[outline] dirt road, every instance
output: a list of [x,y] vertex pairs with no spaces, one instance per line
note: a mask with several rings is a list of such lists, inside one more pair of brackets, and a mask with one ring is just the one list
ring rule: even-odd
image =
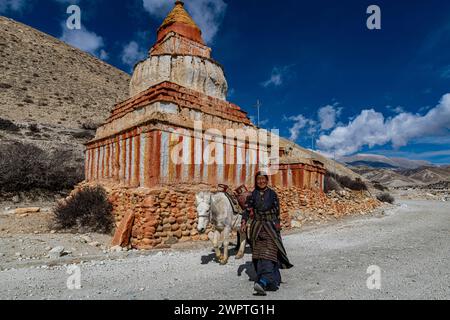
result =
[[[358,217],[344,220],[334,224],[305,230],[285,236],[285,246],[295,268],[282,272],[284,283],[280,291],[258,299],[450,299],[450,202],[424,201],[400,201],[402,205],[386,212],[384,216]],[[252,273],[249,253],[242,261],[231,258],[228,266],[221,266],[212,260],[212,255],[209,246],[177,252],[139,253],[120,253],[108,260],[93,260],[79,264],[82,289],[68,290],[67,285],[67,266],[28,266],[0,272],[0,299],[253,299],[252,283],[247,275]],[[371,275],[367,273],[368,266],[377,266],[381,272],[380,289],[368,289],[367,280]]]

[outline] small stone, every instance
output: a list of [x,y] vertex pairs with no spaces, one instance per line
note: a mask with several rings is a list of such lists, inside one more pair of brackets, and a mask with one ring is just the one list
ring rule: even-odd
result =
[[60,246],[58,246],[50,250],[49,255],[49,256],[51,259],[55,259],[61,257],[64,253],[64,247]]
[[123,248],[122,247],[117,245],[118,246],[114,246],[110,248],[110,252],[122,252],[123,250]]
[[182,231],[180,230],[176,230],[178,231],[173,232],[173,235],[179,239],[182,237]]
[[292,220],[291,223],[291,227],[294,228],[300,228],[302,227],[302,223],[298,221],[294,220]]
[[14,213],[18,215],[21,215],[25,214],[41,212],[39,211],[42,210],[38,207],[32,207],[30,208],[19,208],[14,210]]
[[86,235],[82,235],[79,237],[81,242],[84,243],[88,243],[92,242],[92,239],[88,236]]
[[167,239],[164,243],[167,245],[172,245],[178,243],[178,239],[175,237],[169,237],[168,240]]
[[90,242],[89,245],[89,246],[96,247],[100,247],[101,245],[99,242],[95,241],[94,242]]

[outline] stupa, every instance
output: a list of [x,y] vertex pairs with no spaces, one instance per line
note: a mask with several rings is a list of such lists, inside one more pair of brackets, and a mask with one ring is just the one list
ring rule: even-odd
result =
[[[150,50],[147,58],[135,66],[130,85],[130,98],[116,105],[105,123],[99,127],[93,140],[86,144],[85,171],[86,183],[103,185],[109,188],[118,226],[115,239],[116,244],[127,245],[130,240],[133,247],[152,247],[164,244],[169,238],[186,239],[195,239],[195,208],[193,204],[196,186],[215,188],[219,183],[235,187],[245,184],[251,189],[255,172],[261,169],[263,155],[270,155],[265,158],[264,166],[268,166],[273,159],[273,152],[282,159],[277,162],[277,173],[271,176],[272,184],[285,188],[295,187],[322,190],[325,171],[322,164],[309,161],[291,160],[284,154],[285,150],[274,150],[272,140],[251,142],[246,133],[257,129],[248,116],[240,107],[226,100],[228,87],[222,66],[211,58],[211,50],[202,39],[202,32],[185,9],[182,1],[176,1],[174,7],[157,31],[157,40]],[[227,130],[236,133],[232,138],[225,134]],[[168,197],[167,206],[162,204],[162,197]]]

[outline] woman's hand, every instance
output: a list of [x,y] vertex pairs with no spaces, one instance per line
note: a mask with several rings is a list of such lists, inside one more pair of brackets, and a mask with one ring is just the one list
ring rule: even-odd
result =
[[282,229],[281,223],[277,221],[276,223],[275,221],[275,228],[279,233]]
[[243,220],[241,224],[241,233],[246,233],[247,229],[247,224],[245,220]]

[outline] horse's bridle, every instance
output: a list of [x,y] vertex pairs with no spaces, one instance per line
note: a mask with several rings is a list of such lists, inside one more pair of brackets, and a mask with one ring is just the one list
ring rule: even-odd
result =
[[[200,214],[199,212],[198,217],[201,218],[209,218],[211,221],[211,209],[209,208],[209,209],[204,211],[207,213],[204,214]],[[204,203],[200,203],[198,207],[197,208],[197,209],[201,207],[199,206],[206,206],[206,204]]]

